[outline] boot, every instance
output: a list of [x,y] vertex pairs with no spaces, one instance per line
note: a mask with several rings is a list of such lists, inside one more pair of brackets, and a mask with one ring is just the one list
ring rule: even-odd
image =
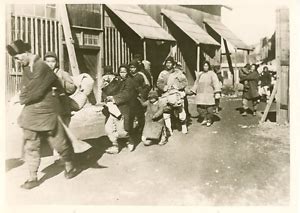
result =
[[71,162],[65,162],[65,168],[64,175],[66,179],[71,179],[78,175],[81,171],[81,169],[74,167],[73,163]]
[[21,186],[21,188],[29,190],[38,186],[39,186],[40,183],[39,182],[37,179],[38,178],[31,180],[29,180],[25,181]]

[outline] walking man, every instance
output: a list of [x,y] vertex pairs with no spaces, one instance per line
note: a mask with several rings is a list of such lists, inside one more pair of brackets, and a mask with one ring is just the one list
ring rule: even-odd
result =
[[44,137],[48,140],[50,144],[60,155],[65,164],[65,178],[69,179],[74,177],[81,171],[76,168],[73,163],[74,152],[71,144],[67,142],[67,137],[62,125],[58,119],[62,109],[58,96],[55,91],[54,86],[58,80],[58,78],[48,65],[38,56],[30,52],[30,45],[21,40],[17,40],[6,46],[8,54],[12,56],[16,62],[20,63],[23,68],[23,73],[21,81],[20,102],[24,107],[18,119],[18,123],[23,130],[23,134],[25,158],[29,171],[29,178],[21,187],[25,189],[31,189],[39,185],[37,174],[41,159],[40,154],[41,142],[41,138]]

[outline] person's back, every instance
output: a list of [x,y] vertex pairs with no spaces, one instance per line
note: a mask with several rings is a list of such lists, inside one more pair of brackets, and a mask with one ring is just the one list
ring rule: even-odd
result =
[[35,130],[40,131],[46,131],[51,130],[55,127],[57,119],[57,115],[61,113],[62,109],[58,96],[54,88],[57,78],[50,68],[37,56],[31,70],[30,67],[24,67],[24,70],[21,84],[20,103],[25,105],[19,120],[21,127]]

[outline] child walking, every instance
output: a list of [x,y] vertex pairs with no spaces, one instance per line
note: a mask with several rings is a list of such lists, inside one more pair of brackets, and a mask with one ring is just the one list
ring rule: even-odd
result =
[[144,102],[143,102],[141,98],[139,98],[139,100],[143,106],[148,108],[147,109],[145,115],[145,125],[143,129],[142,136],[142,141],[145,146],[148,146],[152,144],[156,141],[159,141],[158,145],[163,145],[167,143],[168,139],[165,126],[164,124],[163,113],[164,108],[160,101],[159,102],[158,92],[155,90],[151,90],[148,95],[148,100]]

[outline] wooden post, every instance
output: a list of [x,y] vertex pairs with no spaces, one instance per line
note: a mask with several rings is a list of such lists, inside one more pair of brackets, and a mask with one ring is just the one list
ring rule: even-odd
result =
[[268,101],[262,117],[261,118],[260,123],[266,122],[265,121],[269,112],[270,108],[272,104],[276,94],[278,90],[278,82],[276,82],[276,83],[273,90],[269,100]]
[[28,17],[25,17],[25,33],[26,31],[25,38],[25,42],[29,42],[28,39],[29,41],[28,34],[29,30],[28,23]]
[[239,74],[237,64],[237,48],[235,48],[235,64],[234,77],[235,75],[234,80],[235,80],[234,85],[234,90],[236,95],[238,95],[238,86]]
[[49,20],[45,19],[45,43],[46,53],[49,49],[48,44],[49,42],[48,37],[49,39],[48,30],[48,21]]
[[117,31],[117,40],[118,44],[117,49],[118,60],[116,61],[118,61],[117,65],[117,69],[121,64],[122,63],[121,56],[121,38],[120,33],[121,32]]
[[[11,24],[12,20],[11,5],[7,4],[6,7],[6,33],[7,31],[6,38],[6,45],[11,44],[12,40],[12,31],[11,33],[12,28]],[[6,54],[6,69],[7,71],[5,73],[6,79],[5,84],[6,82],[6,96],[5,94],[6,101],[8,101],[7,98],[9,98],[10,95],[12,95],[10,89],[9,90],[9,85],[12,83],[8,81],[10,73],[11,71],[12,73],[12,57],[9,56],[9,54]]]
[[54,40],[55,38],[54,47],[54,51],[57,55],[58,53],[58,44],[57,42],[58,38],[57,40],[58,36],[58,28],[57,30],[58,25],[57,21],[54,21]]
[[[63,32],[61,23],[59,21],[58,26],[58,36],[59,36],[58,40],[59,56],[59,67],[64,70],[64,53],[63,38]],[[48,42],[47,40],[46,43]]]
[[23,25],[23,18],[24,17],[20,16],[20,39],[23,40],[24,40],[23,33],[24,32]]
[[147,60],[147,52],[146,45],[146,41],[144,38],[143,43],[143,56],[144,60]]
[[40,36],[41,34],[41,55],[40,55],[43,60],[44,58],[44,51],[45,53],[44,44],[44,32],[43,25],[44,27],[43,20],[44,19],[40,19],[40,24],[41,32]]
[[165,29],[164,27],[165,25],[164,20],[164,16],[165,15],[161,14],[161,25],[163,29]]
[[201,70],[200,65],[200,52],[201,48],[200,50],[200,44],[198,44],[197,49],[197,69],[195,70],[200,71]]
[[74,41],[72,37],[71,29],[68,16],[67,9],[65,4],[57,4],[58,6],[58,10],[60,14],[60,17],[63,28],[67,48],[70,62],[72,73],[74,75],[79,75],[80,73],[75,51],[74,45]]
[[233,85],[234,87],[235,79],[234,72],[232,64],[232,62],[230,54],[227,43],[228,42],[224,39],[223,38],[224,46],[225,47],[227,62],[228,60],[229,69],[233,77]]
[[35,54],[39,55],[39,46],[38,31],[38,19],[36,18],[34,18],[35,24]]
[[31,16],[31,23],[30,21],[31,31],[31,43],[30,41],[31,45],[31,52],[34,53],[34,40],[35,42],[34,37],[34,28],[33,30],[34,26],[33,22],[34,20]]
[[51,21],[49,22],[50,28],[50,51],[53,51],[53,21]]
[[280,8],[276,10],[276,50],[277,75],[278,89],[276,111],[276,121],[280,124],[285,124],[289,122],[289,12],[288,8]]

